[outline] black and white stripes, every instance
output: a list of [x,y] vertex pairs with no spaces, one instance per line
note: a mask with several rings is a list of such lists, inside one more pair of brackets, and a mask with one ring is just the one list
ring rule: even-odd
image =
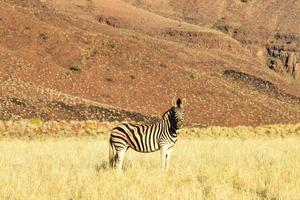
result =
[[179,98],[175,105],[166,112],[163,116],[161,121],[157,123],[149,125],[136,125],[128,123],[129,124],[122,124],[114,128],[111,133],[109,141],[110,147],[109,161],[111,166],[116,168],[122,169],[122,166],[125,154],[128,148],[132,148],[134,150],[138,152],[147,153],[156,151],[161,150],[162,161],[162,165],[163,169],[167,168],[169,164],[171,149],[177,140],[177,135],[176,131],[182,126],[183,116],[184,118],[183,102]]

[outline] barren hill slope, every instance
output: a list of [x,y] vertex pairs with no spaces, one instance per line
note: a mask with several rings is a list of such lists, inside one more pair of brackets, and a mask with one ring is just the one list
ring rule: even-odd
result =
[[103,121],[130,121],[145,122],[149,123],[157,121],[157,117],[139,113],[134,111],[126,110],[102,104],[82,98],[79,98],[74,96],[61,93],[52,89],[44,88],[38,86],[34,84],[22,81],[16,78],[7,77],[0,80],[1,81],[0,90],[1,88],[0,99],[1,117],[3,120],[18,119],[20,116],[24,118],[35,118],[47,120],[55,119],[56,120],[91,120],[95,119]]
[[242,42],[249,44],[263,44],[272,40],[276,34],[283,34],[296,35],[300,33],[300,27],[298,26],[300,19],[300,2],[293,0],[282,1],[278,0],[269,1],[261,0],[218,0],[214,1],[206,0],[172,0],[168,1],[152,0],[146,0],[142,1],[136,0],[122,0],[140,8],[172,18],[186,21],[203,26],[220,29],[230,35]]
[[[80,99],[84,99],[149,115],[159,116],[168,108],[174,96],[186,97],[188,102],[187,109],[187,123],[192,123],[218,125],[236,125],[240,124],[253,125],[268,123],[288,123],[299,122],[300,116],[299,102],[300,90],[299,84],[293,80],[287,79],[264,67],[260,59],[254,58],[251,53],[237,40],[221,32],[211,29],[164,17],[118,0],[82,0],[66,1],[62,0],[44,1],[33,0],[29,1],[0,1],[0,75],[1,85],[6,80],[18,80],[20,84],[32,84],[40,89],[35,91],[37,96],[41,93],[48,93],[53,90]],[[47,119],[65,116],[59,107],[51,106],[55,115],[51,115],[51,109],[43,114],[36,112],[26,112],[4,106],[7,100],[0,101],[1,117],[5,111],[24,117],[42,117]],[[22,99],[30,99],[30,93],[19,96],[20,91],[16,92],[10,91],[9,97],[17,96]],[[0,96],[7,97],[7,89],[2,89]],[[41,99],[47,104],[49,93]],[[62,98],[58,98],[59,103],[68,103]],[[97,117],[100,121],[105,118]]]
[[214,1],[206,0],[172,0],[168,1],[152,0],[146,0],[142,1],[134,0],[123,0],[134,5],[169,17],[186,21],[195,24],[212,28],[221,31],[238,40],[250,50],[255,57],[265,63],[265,66],[281,74],[286,74],[291,75],[296,78],[300,79],[300,64],[297,67],[296,63],[300,63],[300,5],[300,1],[290,0],[285,1],[275,0],[271,1],[259,0],[218,0]]

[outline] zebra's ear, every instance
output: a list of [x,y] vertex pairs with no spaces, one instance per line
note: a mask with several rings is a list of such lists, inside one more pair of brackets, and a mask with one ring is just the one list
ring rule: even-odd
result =
[[182,100],[182,107],[186,106],[186,99],[184,97]]
[[172,100],[172,105],[176,106],[176,98],[175,96]]
[[180,98],[178,98],[176,102],[176,105],[174,106],[181,107],[182,106],[182,102]]

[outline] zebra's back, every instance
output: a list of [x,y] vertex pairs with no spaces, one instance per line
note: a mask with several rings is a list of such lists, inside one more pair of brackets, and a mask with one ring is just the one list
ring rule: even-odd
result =
[[113,129],[111,133],[111,139],[115,144],[116,148],[119,150],[123,149],[127,149],[129,147],[135,150],[135,151],[147,153],[156,151],[160,149],[159,144],[159,138],[161,130],[160,124],[144,125],[122,124]]

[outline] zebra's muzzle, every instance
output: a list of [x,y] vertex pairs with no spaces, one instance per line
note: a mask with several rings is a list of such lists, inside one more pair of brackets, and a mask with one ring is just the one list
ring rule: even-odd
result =
[[178,128],[182,128],[183,126],[183,122],[181,121],[180,120],[177,124]]

